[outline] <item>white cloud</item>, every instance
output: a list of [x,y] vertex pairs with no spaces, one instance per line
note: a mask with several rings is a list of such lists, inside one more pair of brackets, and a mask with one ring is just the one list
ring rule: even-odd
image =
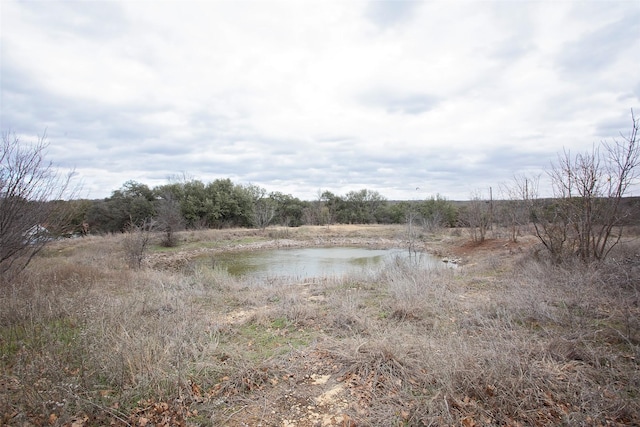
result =
[[2,128],[34,135],[47,128],[54,160],[66,167],[76,166],[93,198],[106,196],[129,178],[156,185],[169,176],[185,172],[202,181],[227,177],[310,199],[322,188],[338,193],[367,187],[392,198],[414,198],[416,186],[454,198],[466,198],[474,188],[493,186],[519,172],[545,168],[563,146],[581,150],[627,129],[629,108],[640,105],[640,66],[634,53],[640,51],[640,4],[628,1],[596,2],[490,2],[351,1],[347,2],[259,0],[196,2],[164,1],[30,2],[2,1]]

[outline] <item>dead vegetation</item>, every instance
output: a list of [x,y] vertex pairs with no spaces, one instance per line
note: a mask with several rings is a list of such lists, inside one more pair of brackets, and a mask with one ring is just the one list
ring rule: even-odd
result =
[[463,262],[458,269],[427,270],[407,261],[395,260],[379,272],[341,279],[314,279],[295,285],[239,279],[205,265],[163,269],[162,262],[172,263],[175,253],[184,258],[187,251],[218,250],[238,245],[268,247],[284,240],[296,245],[359,242],[372,245],[404,245],[402,227],[328,227],[285,229],[180,232],[180,247],[169,250],[154,247],[148,267],[129,269],[119,236],[96,237],[56,243],[34,260],[19,282],[2,290],[0,317],[0,415],[3,425],[238,426],[350,426],[631,425],[640,423],[640,264],[638,243],[621,244],[605,263],[586,265],[579,262],[553,265],[524,237],[516,244],[490,238],[481,245],[466,245],[465,236],[449,232],[421,236],[421,245]]

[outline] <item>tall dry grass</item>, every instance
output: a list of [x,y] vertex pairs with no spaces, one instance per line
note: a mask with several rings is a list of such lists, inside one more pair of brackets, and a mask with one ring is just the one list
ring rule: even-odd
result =
[[[523,256],[509,274],[495,278],[495,269],[479,267],[455,270],[421,270],[410,264],[395,263],[379,276],[379,292],[387,293],[380,306],[385,315],[360,319],[359,325],[368,325],[345,339],[332,341],[331,352],[344,363],[343,376],[359,394],[359,399],[352,407],[351,418],[365,425],[558,425],[634,424],[639,420],[640,408],[638,392],[640,384],[638,310],[635,290],[624,290],[619,283],[608,283],[611,267],[618,272],[619,265],[586,266],[578,263],[560,268]],[[358,319],[357,306],[351,305],[352,317]]]
[[[382,426],[395,425],[630,425],[640,422],[640,323],[638,291],[640,268],[633,243],[619,248],[606,263],[588,266],[578,263],[558,266],[527,253],[507,258],[493,256],[474,265],[436,270],[398,258],[381,270],[340,278],[320,278],[294,284],[276,279],[265,281],[237,279],[210,265],[190,265],[181,269],[129,269],[119,236],[107,236],[57,243],[40,256],[18,282],[0,291],[0,347],[1,351],[0,410],[3,425],[37,424],[138,425],[142,422],[190,425],[281,425],[285,417],[297,414],[302,425],[304,408],[329,411],[333,408],[316,403],[311,375],[326,375],[343,390],[334,403],[337,411],[358,425]],[[181,233],[183,249],[222,235],[207,230],[206,236],[191,232]],[[224,230],[229,242],[251,238],[270,238],[267,233]],[[300,238],[291,232],[285,238]]]
[[211,318],[204,311],[200,299],[219,304],[215,290],[224,287],[223,278],[200,275],[187,276],[163,271],[129,269],[116,237],[111,236],[86,242],[82,241],[76,248],[69,243],[56,245],[13,285],[2,290],[0,305],[4,307],[0,318],[3,377],[6,387],[2,394],[6,410],[2,414],[17,424],[34,414],[63,419],[82,413],[110,414],[119,419],[127,420],[127,411],[142,398],[152,396],[156,399],[170,399],[188,389],[189,378],[215,368],[212,356],[216,350],[218,337]]

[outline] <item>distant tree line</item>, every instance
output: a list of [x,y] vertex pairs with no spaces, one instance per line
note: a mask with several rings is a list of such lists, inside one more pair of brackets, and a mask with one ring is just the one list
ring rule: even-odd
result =
[[409,212],[417,212],[423,225],[455,226],[458,220],[456,206],[439,195],[423,201],[389,201],[377,191],[365,189],[349,192],[344,195],[337,195],[329,191],[321,192],[316,200],[304,201],[296,197],[279,192],[268,193],[264,188],[251,184],[246,185],[233,183],[230,179],[217,179],[208,183],[194,179],[170,183],[152,188],[136,181],[127,181],[109,197],[101,200],[75,200],[75,217],[76,228],[80,230],[82,222],[87,223],[92,233],[110,233],[126,231],[131,225],[139,225],[150,219],[155,220],[160,230],[167,230],[242,227],[264,228],[270,225],[297,227],[303,225],[356,224],[382,224],[405,223]]

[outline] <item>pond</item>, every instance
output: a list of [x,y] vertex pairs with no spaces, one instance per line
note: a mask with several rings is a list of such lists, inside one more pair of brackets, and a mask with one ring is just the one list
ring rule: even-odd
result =
[[[272,278],[279,277],[302,279],[317,277],[337,277],[365,270],[370,271],[377,268],[382,268],[386,262],[390,261],[397,257],[408,259],[409,255],[407,249],[372,249],[349,247],[328,247],[318,248],[279,249],[220,253],[200,261],[210,263],[217,268],[222,268],[232,275],[238,277]],[[417,253],[418,261],[434,267],[444,265],[441,260],[431,255],[424,253]]]

